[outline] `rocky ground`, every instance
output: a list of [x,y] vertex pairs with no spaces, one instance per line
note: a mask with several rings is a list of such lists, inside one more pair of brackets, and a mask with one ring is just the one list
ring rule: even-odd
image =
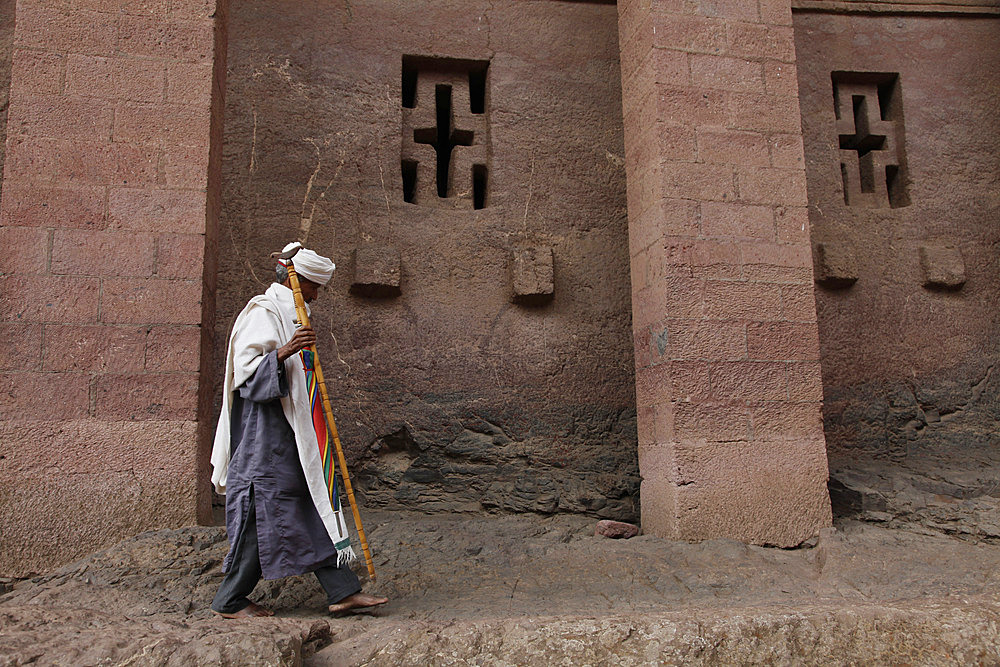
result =
[[[200,527],[146,533],[45,576],[0,585],[0,665],[287,665],[379,665],[802,664],[997,664],[1000,660],[1000,543],[994,540],[995,498],[984,495],[958,520],[955,508],[976,500],[937,493],[934,501],[954,512],[949,522],[939,513],[905,512],[896,499],[883,509],[862,509],[823,533],[814,545],[792,550],[752,547],[724,539],[692,544],[642,536],[620,541],[593,536],[595,520],[577,516],[431,515],[366,511],[366,528],[374,551],[378,582],[369,588],[391,596],[391,602],[377,612],[339,619],[325,617],[321,589],[311,576],[262,583],[255,596],[276,611],[275,618],[229,622],[212,616],[207,609],[221,576],[218,568],[227,546],[222,528]],[[879,489],[872,477],[863,494],[855,477],[846,486],[870,502]]]

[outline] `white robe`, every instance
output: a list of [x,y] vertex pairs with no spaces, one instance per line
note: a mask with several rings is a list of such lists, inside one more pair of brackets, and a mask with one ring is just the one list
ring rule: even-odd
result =
[[[227,348],[222,410],[216,432],[211,459],[213,468],[212,481],[217,491],[224,494],[230,458],[232,393],[253,375],[265,354],[285,344],[294,335],[296,318],[292,290],[274,282],[264,294],[253,297],[237,318]],[[342,511],[335,511],[330,503],[317,440],[313,425],[303,365],[300,355],[294,354],[285,361],[285,371],[289,387],[288,396],[281,398],[282,411],[294,432],[300,462],[313,503],[339,555],[338,563],[353,562],[356,557],[351,545]]]

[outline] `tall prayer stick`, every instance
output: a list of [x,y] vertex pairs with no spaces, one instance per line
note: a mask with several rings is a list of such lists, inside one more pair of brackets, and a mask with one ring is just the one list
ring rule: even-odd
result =
[[[369,547],[366,538],[347,468],[346,460],[343,452],[324,380],[318,355],[315,345],[309,345],[313,358],[315,375],[322,399],[326,424],[333,439],[340,469],[358,533],[370,579],[375,582],[376,577]],[[282,259],[288,259],[287,266],[289,281],[293,292],[296,311],[300,326],[309,327],[310,325],[299,281],[290,257],[299,249],[295,248],[287,257],[285,252],[277,256]]]

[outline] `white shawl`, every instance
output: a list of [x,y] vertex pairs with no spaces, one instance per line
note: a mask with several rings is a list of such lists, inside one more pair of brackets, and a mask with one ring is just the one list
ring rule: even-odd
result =
[[[253,298],[236,319],[227,350],[222,409],[216,432],[211,459],[213,468],[212,481],[218,493],[224,494],[230,459],[230,444],[232,393],[253,375],[265,355],[290,340],[296,329],[296,318],[292,290],[274,282],[264,293]],[[289,393],[280,400],[284,414],[294,432],[300,462],[312,500],[338,552],[338,564],[355,560],[342,511],[334,511],[329,499],[316,437],[310,412],[310,405],[301,356],[296,354],[284,361]]]

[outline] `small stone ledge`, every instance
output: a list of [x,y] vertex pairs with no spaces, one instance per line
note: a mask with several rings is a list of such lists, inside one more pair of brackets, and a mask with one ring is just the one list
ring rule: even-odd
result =
[[512,299],[515,303],[532,306],[544,305],[552,300],[554,296],[554,283],[553,252],[550,246],[534,246],[532,247],[517,248],[512,251],[511,270]]
[[401,264],[399,251],[392,246],[364,245],[354,250],[354,276],[351,288],[352,293],[361,296],[381,298],[398,296],[401,292],[400,284]]
[[858,270],[856,256],[854,249],[849,243],[819,243],[815,246],[814,255],[815,282],[825,288],[830,289],[845,289],[851,287],[858,279]]
[[920,246],[919,251],[920,263],[923,276],[923,287],[933,290],[954,291],[959,289],[966,283],[965,265],[960,251],[956,246],[927,244]]

